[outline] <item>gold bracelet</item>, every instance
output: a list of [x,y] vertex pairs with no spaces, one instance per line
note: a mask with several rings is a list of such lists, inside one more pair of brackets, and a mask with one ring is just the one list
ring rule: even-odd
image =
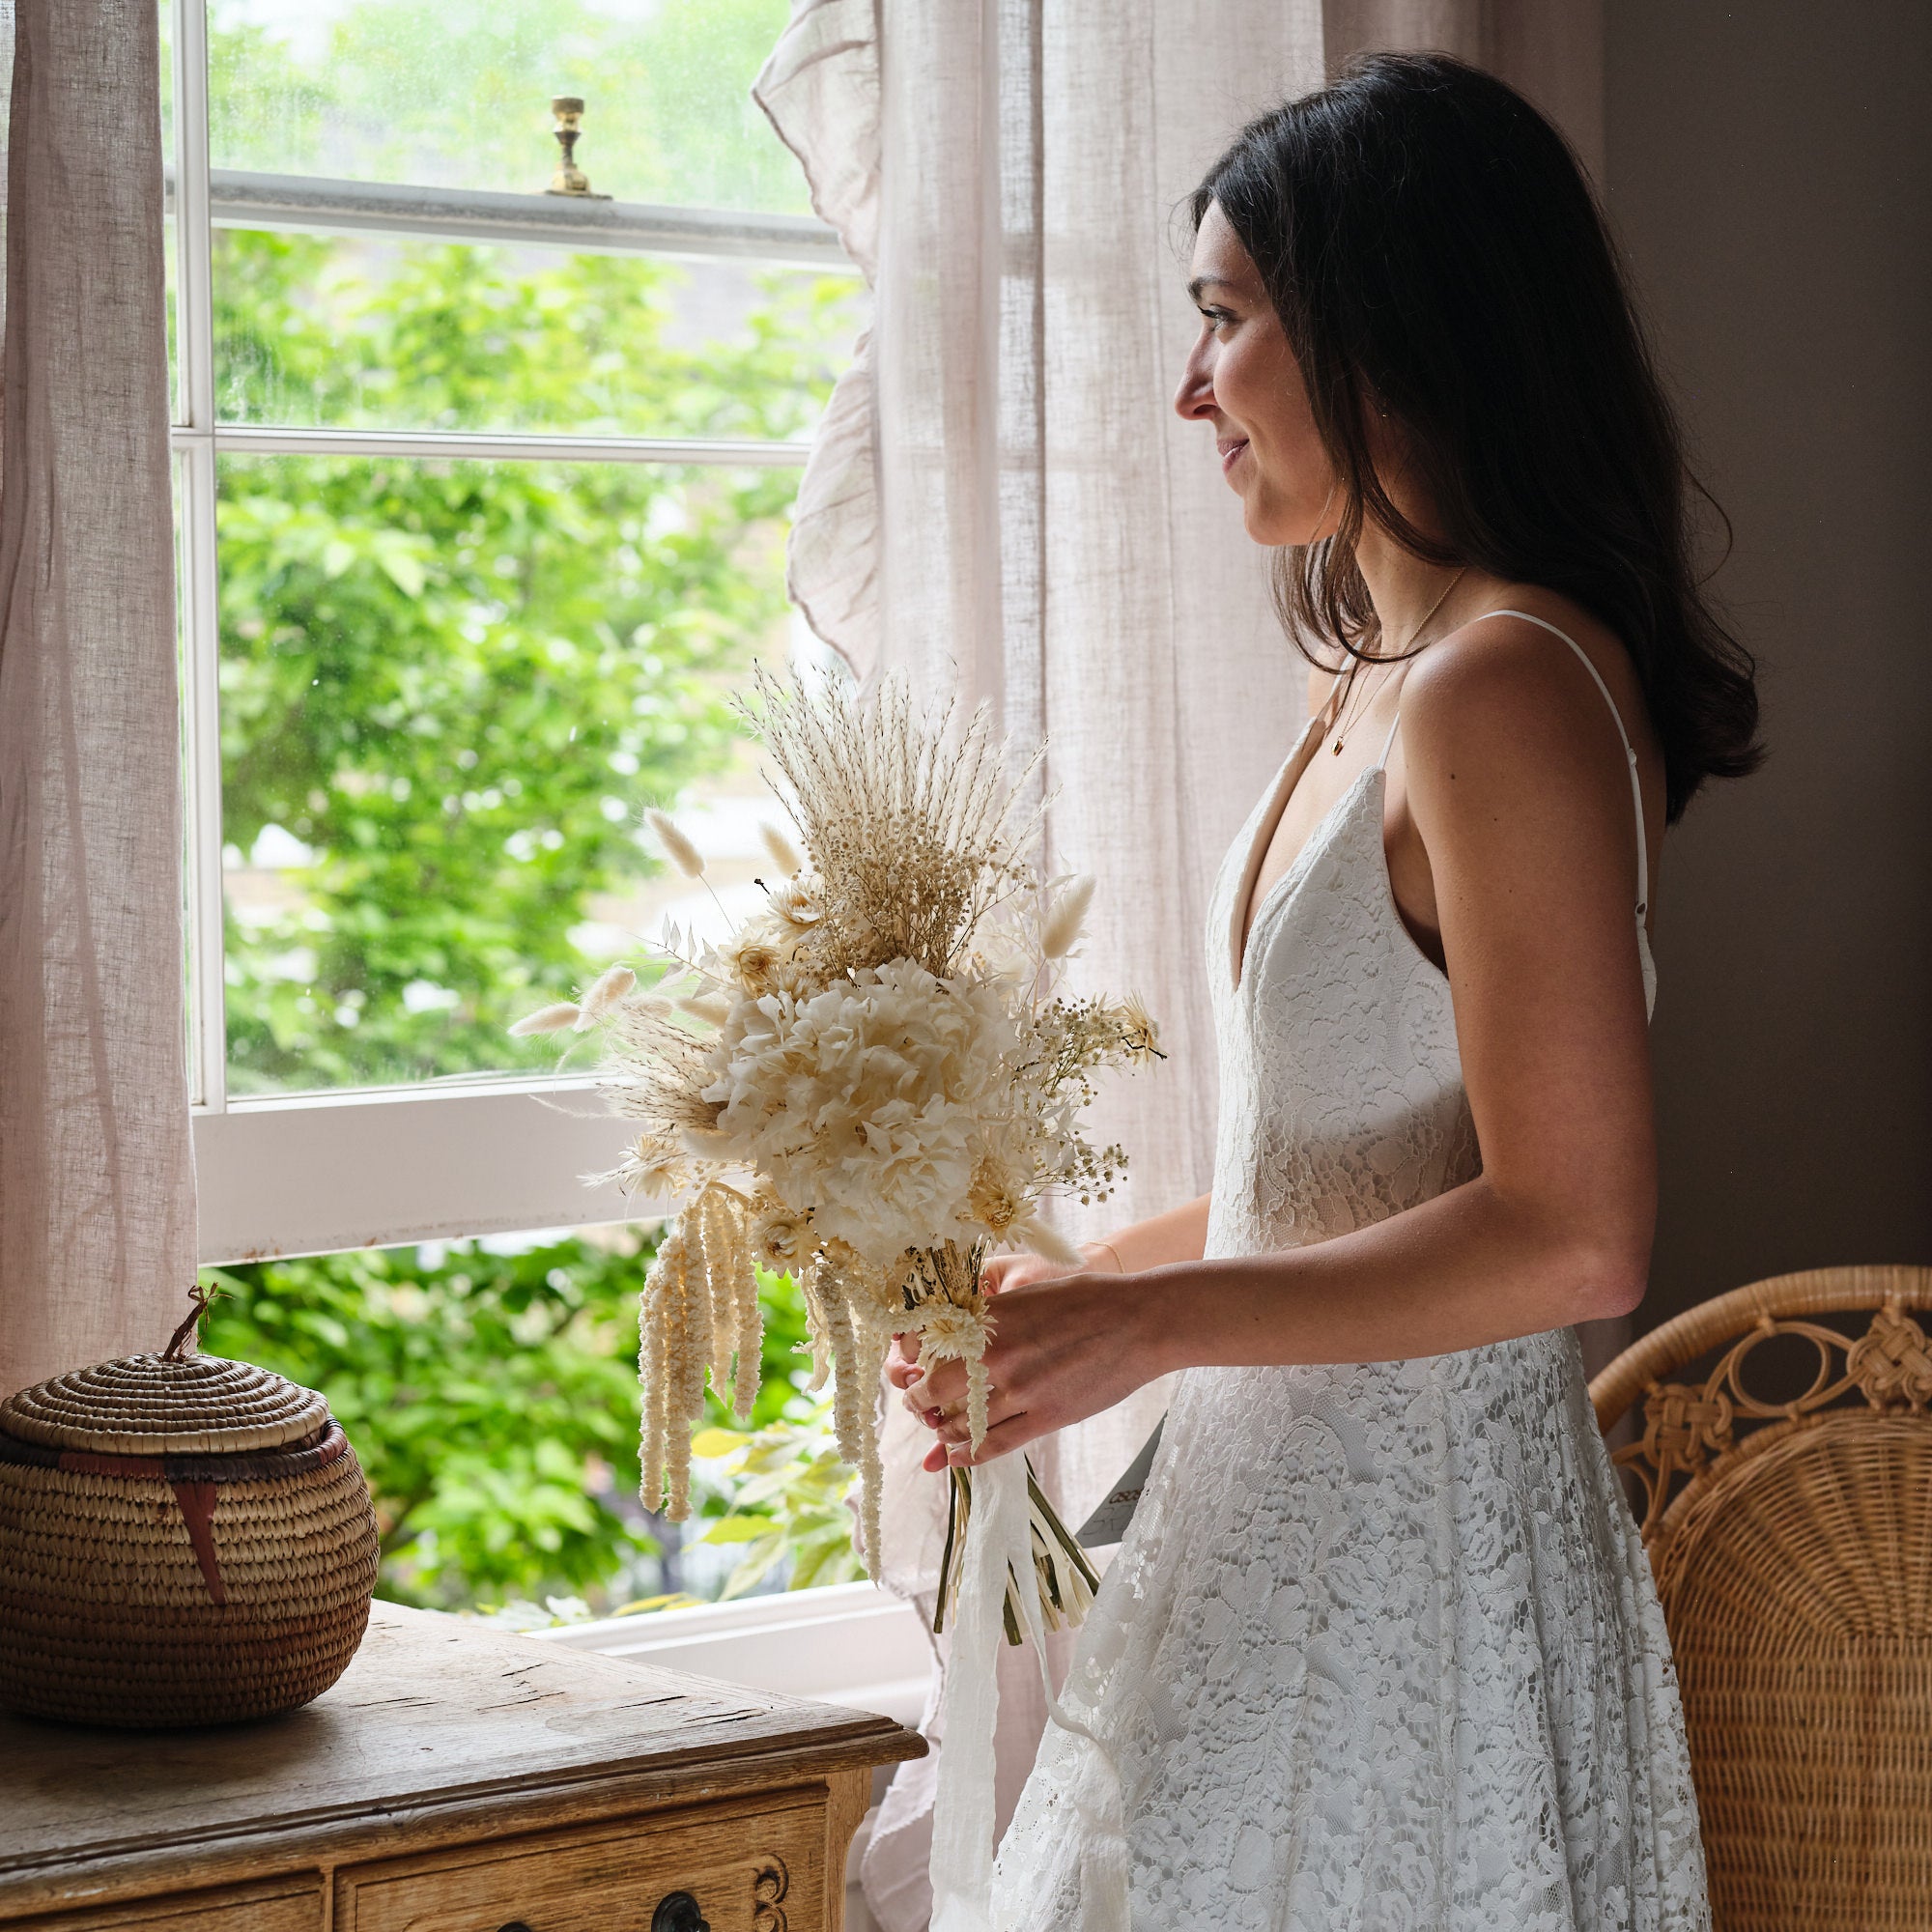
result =
[[1093,1239],[1082,1245],[1103,1247],[1113,1259],[1115,1271],[1124,1274],[1126,1270],[1117,1249],[1109,1242],[1103,1239]]

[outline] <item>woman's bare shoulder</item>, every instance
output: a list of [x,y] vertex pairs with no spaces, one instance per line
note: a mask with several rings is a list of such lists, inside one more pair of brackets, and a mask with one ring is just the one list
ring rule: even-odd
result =
[[1634,664],[1613,630],[1571,601],[1540,590],[1462,626],[1418,655],[1406,680],[1402,702],[1406,725],[1430,740],[1463,738],[1468,733],[1529,742],[1580,729],[1588,737],[1600,736],[1608,718],[1604,696],[1577,659],[1577,651],[1602,681],[1641,764],[1655,763],[1658,754]]

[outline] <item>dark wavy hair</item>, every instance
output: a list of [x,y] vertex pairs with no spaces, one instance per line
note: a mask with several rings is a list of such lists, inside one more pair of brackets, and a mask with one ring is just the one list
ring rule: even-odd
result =
[[[1195,228],[1216,202],[1260,271],[1305,380],[1315,421],[1347,494],[1340,528],[1329,539],[1275,554],[1275,601],[1292,639],[1316,663],[1309,639],[1360,658],[1379,640],[1377,617],[1353,553],[1365,517],[1416,556],[1469,566],[1566,594],[1612,629],[1632,654],[1665,757],[1668,817],[1674,822],[1707,777],[1743,777],[1761,761],[1754,659],[1706,604],[1693,569],[1692,493],[1728,521],[1686,467],[1682,437],[1626,288],[1616,250],[1577,158],[1559,132],[1518,94],[1496,78],[1441,53],[1378,53],[1358,58],[1337,81],[1256,117],[1211,168],[1187,204]],[[1374,473],[1364,417],[1372,408],[1401,427],[1442,534],[1434,542],[1400,513]]]

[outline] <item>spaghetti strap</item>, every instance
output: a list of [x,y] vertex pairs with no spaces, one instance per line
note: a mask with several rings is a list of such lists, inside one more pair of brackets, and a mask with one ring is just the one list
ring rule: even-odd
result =
[[[1602,695],[1612,715],[1626,756],[1632,788],[1634,817],[1637,895],[1635,914],[1640,927],[1648,911],[1648,869],[1646,834],[1637,760],[1613,696],[1588,654],[1573,638],[1556,626],[1530,613],[1514,610],[1495,610],[1467,620],[1472,623],[1499,615],[1514,616],[1529,622],[1562,639],[1575,652]],[[1400,695],[1398,691],[1396,713],[1378,765],[1385,765],[1400,723]]]

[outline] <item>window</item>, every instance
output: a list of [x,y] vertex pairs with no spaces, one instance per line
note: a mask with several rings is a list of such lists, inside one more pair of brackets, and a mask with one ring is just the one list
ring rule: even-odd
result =
[[[574,987],[670,912],[700,926],[750,894],[762,795],[727,704],[752,656],[783,657],[795,640],[781,587],[784,523],[812,423],[859,324],[859,282],[746,90],[787,13],[779,0],[174,0],[167,18],[173,360],[189,813],[190,1004],[203,1255],[209,1262],[619,1220],[627,1205],[581,1179],[612,1164],[618,1139],[582,1068],[556,1073],[554,1041],[512,1041],[507,1022]],[[714,862],[704,888],[659,875],[638,833],[637,807],[677,797]],[[552,96],[585,101],[577,161],[604,200],[546,192],[558,162]]]

